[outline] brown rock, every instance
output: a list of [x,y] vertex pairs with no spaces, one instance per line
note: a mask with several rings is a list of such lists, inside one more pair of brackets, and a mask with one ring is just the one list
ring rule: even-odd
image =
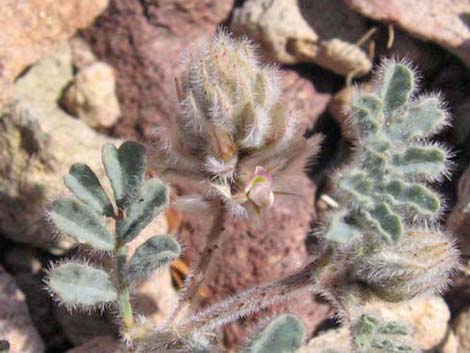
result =
[[331,98],[331,94],[326,92],[320,92],[311,81],[301,76],[300,74],[293,70],[284,70],[282,73],[282,89],[283,93],[282,98],[288,109],[299,114],[299,128],[303,130],[312,129],[320,115],[326,110],[327,105]]
[[32,323],[28,312],[28,308],[26,304],[24,294],[18,289],[14,280],[1,266],[0,268],[0,330],[1,338],[9,341],[11,348],[9,353],[40,353],[44,352],[44,345],[41,338]]
[[227,18],[234,0],[168,0],[158,1],[158,5],[152,0],[112,0],[107,10],[97,21],[95,25],[83,32],[84,38],[88,41],[99,58],[111,64],[117,72],[117,93],[121,106],[123,116],[116,129],[117,134],[124,137],[134,136],[138,134],[148,137],[160,120],[173,117],[176,105],[174,79],[180,72],[179,64],[181,55],[202,38],[215,31],[217,25]]
[[[286,186],[286,191],[297,192],[302,196],[278,196],[273,207],[266,212],[260,225],[256,226],[250,221],[239,221],[235,224],[227,221],[220,251],[214,254],[213,261],[207,277],[207,298],[201,301],[202,306],[216,302],[232,294],[261,283],[279,278],[300,267],[307,259],[305,244],[305,239],[310,227],[310,222],[315,216],[313,205],[315,187],[306,176],[299,176],[291,179]],[[257,317],[264,317],[270,313],[287,311],[299,315],[306,324],[308,332],[312,331],[320,322],[331,314],[329,306],[315,301],[312,295],[307,294],[288,303],[279,305],[264,312]],[[207,229],[199,222],[194,219],[187,218],[183,223],[182,237],[186,246],[186,252],[184,256],[190,263],[194,263],[204,244],[204,236]],[[229,347],[235,345],[246,339],[249,329],[253,324],[253,320],[249,319],[241,323],[226,327],[225,342]]]
[[82,345],[78,347],[68,350],[67,353],[118,353],[125,352],[123,345],[116,338],[109,336],[104,336],[102,337],[97,337]]
[[393,0],[385,2],[381,0],[344,0],[350,7],[363,15],[379,21],[396,24],[406,31],[418,38],[436,43],[442,46],[455,54],[468,66],[470,66],[470,29],[469,24],[470,2],[467,0]]
[[241,7],[234,10],[231,28],[235,33],[246,34],[263,45],[266,56],[270,59],[281,63],[290,64],[302,62],[312,62],[341,75],[353,74],[361,77],[370,71],[372,64],[367,55],[356,43],[368,30],[366,23],[361,17],[350,12],[341,0],[326,0],[308,1],[286,0],[273,1],[269,0],[247,0]]
[[98,14],[106,7],[108,0],[76,0],[61,2],[54,0],[35,0],[27,1],[5,0],[0,9],[0,21],[5,30],[0,33],[0,80],[0,107],[7,102],[10,96],[14,79],[29,65],[53,52],[57,44],[63,43],[79,28],[83,28],[89,25]]

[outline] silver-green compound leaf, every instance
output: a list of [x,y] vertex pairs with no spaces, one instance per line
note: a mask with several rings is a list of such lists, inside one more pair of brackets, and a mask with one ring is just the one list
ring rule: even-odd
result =
[[374,225],[382,236],[390,243],[398,241],[404,234],[404,227],[400,216],[391,209],[388,204],[382,202],[378,204],[370,211],[371,219]]
[[386,190],[393,199],[398,202],[412,207],[417,212],[421,214],[435,214],[440,208],[440,201],[436,194],[421,184],[408,184],[395,179],[386,186]]
[[97,250],[110,251],[114,249],[115,244],[115,240],[113,236],[102,222],[99,216],[85,205],[79,201],[71,198],[64,198],[55,201],[49,213],[50,217],[57,229],[71,237],[80,243],[87,244]]
[[355,239],[358,239],[361,235],[361,230],[354,225],[350,223],[347,219],[349,215],[347,210],[339,210],[332,214],[328,221],[328,226],[324,236],[328,240],[340,243],[346,243]]
[[429,178],[438,176],[444,172],[446,167],[446,152],[441,148],[433,146],[413,146],[408,148],[403,152],[394,154],[392,158],[392,165],[401,173],[407,176],[423,176]]
[[386,133],[391,139],[398,141],[408,143],[414,139],[419,139],[428,137],[437,132],[440,128],[446,124],[446,113],[441,107],[441,102],[439,97],[431,96],[419,100],[411,105],[409,107],[404,113],[394,118],[394,122],[387,126]]
[[68,189],[80,200],[92,208],[100,214],[107,216],[113,216],[114,212],[113,207],[106,193],[103,189],[97,177],[88,165],[81,163],[75,163],[70,169],[69,174],[64,177],[64,182]]
[[127,141],[118,148],[111,144],[104,144],[102,152],[102,157],[107,176],[111,184],[116,202],[119,208],[124,209],[128,206],[133,197],[138,193],[144,179],[147,166],[147,158],[144,147],[140,144],[135,142]]
[[126,217],[117,223],[117,232],[121,240],[128,242],[134,239],[153,219],[160,212],[167,207],[169,199],[169,192],[168,187],[157,178],[155,178],[145,182],[140,193],[133,200],[127,210]]
[[148,277],[152,272],[161,267],[166,265],[173,260],[179,257],[181,250],[180,244],[170,236],[154,236],[149,239],[143,244],[136,249],[135,253],[130,261],[127,276],[129,282],[133,282],[142,280]]
[[406,104],[410,97],[414,86],[414,75],[410,68],[402,64],[391,64],[386,67],[383,73],[382,80],[381,95],[384,102],[384,112],[390,112],[397,109]]
[[271,321],[262,331],[251,339],[249,344],[243,351],[243,353],[294,353],[302,344],[305,338],[305,327],[301,320],[295,316],[287,314],[279,316]]
[[58,300],[69,308],[77,308],[90,309],[99,307],[105,304],[117,300],[117,293],[108,274],[102,270],[83,264],[75,262],[68,262],[52,269],[48,276],[47,283],[49,288]]

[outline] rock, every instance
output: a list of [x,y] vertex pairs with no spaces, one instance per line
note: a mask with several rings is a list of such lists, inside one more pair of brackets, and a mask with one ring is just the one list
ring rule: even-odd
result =
[[117,94],[121,105],[122,117],[114,131],[119,135],[127,138],[138,135],[149,138],[160,121],[173,118],[176,105],[174,79],[181,71],[179,63],[181,55],[202,38],[215,31],[217,25],[226,19],[231,11],[233,0],[164,0],[156,2],[149,0],[111,0],[108,8],[99,18],[93,26],[81,33],[100,59],[112,65],[117,74]]
[[445,301],[439,296],[421,296],[410,301],[395,303],[390,303],[379,300],[365,304],[361,309],[366,312],[377,313],[384,321],[395,321],[408,322],[412,328],[413,332],[412,338],[421,350],[425,351],[429,350],[441,344],[446,336],[448,329],[448,324],[450,317],[450,312]]
[[98,134],[83,123],[63,112],[57,104],[62,91],[72,79],[71,55],[69,46],[63,46],[54,56],[39,62],[15,83],[15,100],[0,113],[0,177],[3,181],[0,185],[0,231],[6,236],[16,241],[29,243],[53,251],[62,251],[69,248],[74,243],[67,237],[54,237],[52,228],[46,223],[44,213],[51,201],[64,194],[65,190],[62,179],[74,162],[87,162],[101,178],[104,174],[101,164],[101,146],[107,142],[119,143],[117,139],[111,139]]
[[[315,218],[314,201],[315,187],[307,176],[292,177],[285,187],[285,191],[302,192],[299,196],[278,196],[272,208],[266,211],[260,225],[248,221],[226,222],[220,251],[214,253],[213,261],[206,278],[205,287],[208,296],[199,301],[201,307],[221,300],[232,294],[261,283],[277,279],[300,267],[307,259],[305,239],[310,227],[310,222]],[[289,312],[299,315],[304,321],[307,327],[307,332],[311,332],[319,323],[330,315],[331,311],[328,305],[316,302],[310,293],[264,311],[262,317],[274,312]],[[190,263],[194,263],[202,249],[208,225],[189,215],[183,216],[181,235],[186,252],[182,256]],[[229,348],[238,344],[245,339],[254,321],[249,318],[241,323],[230,325],[225,329],[225,342]]]
[[457,201],[447,219],[446,228],[449,232],[457,237],[459,249],[460,249],[463,256],[470,257],[470,239],[469,235],[470,217],[470,166],[461,176],[458,184]]
[[459,343],[455,335],[451,329],[449,329],[447,337],[445,341],[442,345],[437,351],[436,349],[436,353],[459,353]]
[[335,329],[331,329],[311,339],[308,344],[300,348],[296,353],[325,353],[329,351],[327,350],[332,350],[333,352],[350,353],[352,352],[351,343],[351,335],[349,329],[345,327]]
[[[390,303],[379,300],[373,300],[362,305],[358,309],[358,313],[368,312],[376,315],[385,321],[396,321],[405,323],[410,325],[413,331],[411,338],[421,350],[428,352],[451,353],[457,353],[454,349],[455,343],[449,330],[448,323],[450,316],[449,310],[444,300],[438,296],[416,298],[410,301],[398,303]],[[329,330],[310,340],[308,344],[300,349],[298,353],[325,353],[329,349],[344,353],[352,353],[350,328],[342,327],[341,328]],[[353,311],[352,315],[357,315]]]
[[117,337],[119,333],[119,328],[114,319],[113,314],[98,312],[82,312],[76,311],[70,312],[55,303],[53,311],[54,319],[59,323],[63,330],[63,333],[68,340],[75,346],[81,345],[97,337],[104,336],[108,336],[106,335]]
[[454,331],[456,337],[458,342],[458,353],[466,353],[470,351],[470,311],[468,308],[459,313],[452,324]]
[[13,278],[0,266],[0,330],[1,338],[9,341],[11,348],[10,353],[40,353],[44,352],[44,345],[30,318],[24,295],[18,288]]
[[97,62],[98,60],[86,41],[80,37],[74,37],[68,41],[71,48],[72,54],[72,64],[75,69],[80,70]]
[[117,338],[109,336],[104,336],[102,337],[97,337],[82,345],[78,347],[68,350],[67,353],[116,353],[125,352],[124,348]]
[[282,98],[289,110],[299,114],[299,128],[303,130],[311,130],[320,116],[326,109],[327,105],[331,98],[331,94],[327,92],[321,91],[309,80],[302,76],[297,72],[293,70],[282,70]]
[[420,39],[433,42],[442,46],[456,55],[468,66],[470,66],[470,29],[469,24],[470,2],[467,0],[395,0],[384,2],[380,0],[345,0],[346,4],[359,13],[372,19],[383,22],[396,24],[406,31]]
[[119,104],[115,92],[115,78],[114,71],[110,65],[102,62],[98,62],[82,68],[75,77],[73,82],[67,89],[63,100],[63,104],[69,112],[85,122],[89,126],[95,129],[103,129],[112,127],[116,122],[121,114]]
[[12,93],[14,80],[27,66],[52,53],[58,44],[63,44],[77,29],[87,27],[101,11],[107,6],[108,0],[73,0],[59,3],[55,0],[39,0],[25,1],[7,0],[2,3],[0,10],[0,21],[5,30],[0,33],[0,73],[0,109],[8,100]]
[[291,64],[303,62],[311,62],[342,75],[354,74],[354,76],[363,76],[370,71],[372,64],[367,55],[356,43],[368,30],[366,23],[360,16],[351,13],[341,0],[325,0],[313,1],[281,0],[277,1],[267,0],[247,0],[241,7],[234,10],[231,28],[235,33],[246,34],[257,42],[261,43],[269,59],[285,64]]
[[24,294],[28,308],[29,315],[34,325],[45,342],[47,342],[47,349],[54,351],[62,351],[70,346],[63,334],[63,330],[54,318],[53,313],[56,306],[51,297],[44,287],[44,270],[42,262],[47,260],[47,254],[42,253],[36,248],[23,244],[16,244],[6,251],[4,258],[4,263],[7,270],[15,279],[18,287]]

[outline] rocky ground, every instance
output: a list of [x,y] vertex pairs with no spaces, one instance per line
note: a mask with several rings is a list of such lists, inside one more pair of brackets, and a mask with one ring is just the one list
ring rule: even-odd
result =
[[[110,315],[71,314],[55,305],[43,287],[44,271],[51,260],[80,255],[73,242],[54,235],[44,216],[44,208],[65,192],[61,179],[73,162],[85,161],[99,171],[100,148],[103,143],[135,139],[151,144],[153,128],[175,115],[174,78],[180,70],[180,55],[222,26],[237,35],[246,35],[258,44],[263,60],[281,65],[285,105],[297,113],[306,135],[321,131],[326,136],[321,155],[306,175],[292,181],[287,187],[302,191],[302,197],[283,198],[265,215],[266,226],[261,228],[249,224],[227,225],[224,256],[217,256],[201,297],[202,306],[254,284],[278,278],[300,265],[308,253],[315,250],[315,240],[307,236],[316,226],[316,215],[326,206],[318,199],[331,188],[326,175],[348,159],[351,133],[345,122],[344,109],[349,103],[352,85],[368,86],[371,72],[383,57],[404,58],[413,62],[421,73],[421,86],[424,91],[440,91],[448,105],[452,126],[435,138],[449,145],[454,153],[451,178],[435,185],[447,199],[446,213],[442,221],[455,236],[462,251],[463,270],[455,276],[454,284],[443,297],[423,298],[401,304],[374,303],[374,310],[391,319],[401,316],[409,317],[414,328],[414,337],[423,350],[438,353],[468,353],[470,349],[470,244],[468,204],[470,200],[470,171],[465,172],[470,162],[470,8],[469,0],[390,0],[386,2],[365,0],[75,0],[64,2],[55,0],[7,1],[0,9],[0,19],[5,30],[0,32],[0,336],[11,341],[13,353],[89,352],[96,353],[114,352],[118,332]],[[270,313],[288,310],[301,316],[313,338],[301,353],[312,353],[334,342],[347,342],[349,333],[330,319],[331,309],[318,298],[308,297],[273,308]],[[165,272],[145,283],[136,293],[137,310],[155,322],[160,321],[175,299],[181,274]],[[167,215],[156,220],[147,230],[147,234],[176,231],[187,245],[184,260],[189,266],[197,256],[205,226],[200,220]],[[244,338],[255,320],[249,319],[225,328],[219,335],[228,348],[236,347]]]

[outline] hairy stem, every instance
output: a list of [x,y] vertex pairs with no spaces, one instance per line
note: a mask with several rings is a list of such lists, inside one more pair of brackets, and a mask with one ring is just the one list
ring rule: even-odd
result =
[[178,330],[189,331],[204,329],[211,330],[218,326],[232,322],[238,319],[263,309],[273,304],[279,303],[300,295],[308,291],[315,291],[320,289],[314,278],[315,274],[316,261],[310,263],[299,271],[285,278],[247,290],[212,306],[205,310],[185,320],[178,326]]
[[120,316],[124,326],[125,330],[127,330],[131,329],[134,325],[134,321],[132,308],[130,302],[129,291],[127,287],[121,290],[119,294],[118,300],[119,304],[119,310]]
[[225,214],[225,210],[222,204],[219,201],[216,206],[211,228],[207,236],[205,246],[200,256],[193,273],[189,276],[184,289],[179,298],[177,306],[170,317],[170,324],[177,321],[180,313],[184,313],[194,302],[197,296],[198,291],[205,278],[214,253],[219,247],[221,236],[224,230]]
[[[132,308],[130,301],[130,296],[129,289],[127,283],[125,279],[125,269],[127,258],[128,252],[128,248],[120,243],[119,239],[116,239],[116,244],[114,252],[116,260],[115,265],[116,280],[117,284],[118,292],[118,298],[119,316],[122,321],[125,335],[127,331],[134,327],[135,322],[134,320]],[[122,211],[119,210],[116,220],[122,219],[123,215]]]

